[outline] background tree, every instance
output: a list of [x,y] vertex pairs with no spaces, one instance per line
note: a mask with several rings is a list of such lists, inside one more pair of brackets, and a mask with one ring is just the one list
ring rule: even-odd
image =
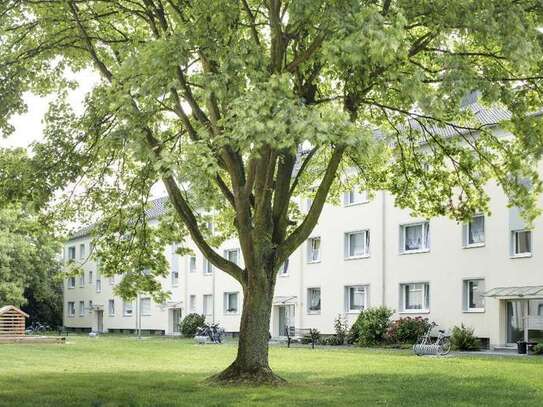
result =
[[[537,196],[542,188],[535,167],[541,153],[541,123],[530,113],[540,108],[542,7],[540,1],[490,0],[431,0],[287,1],[218,0],[198,1],[166,0],[77,0],[55,1],[7,0],[0,7],[0,94],[4,118],[25,108],[20,95],[28,89],[40,94],[55,92],[58,97],[47,118],[46,142],[36,147],[50,189],[77,184],[74,215],[92,211],[102,219],[96,229],[96,246],[105,274],[126,271],[118,292],[127,297],[142,289],[164,298],[153,278],[168,272],[162,250],[164,241],[183,242],[188,235],[212,264],[240,282],[244,296],[237,359],[215,380],[277,382],[268,364],[268,332],[274,287],[279,267],[309,236],[327,199],[332,202],[343,189],[389,190],[398,205],[425,216],[445,215],[464,220],[476,211],[489,211],[484,185],[495,177],[509,197],[511,205],[522,206],[528,222],[538,214]],[[71,84],[65,70],[79,71],[92,65],[103,79],[87,98],[83,116],[74,116],[64,98]],[[502,118],[515,136],[501,138],[492,133],[493,121],[481,121],[473,109],[462,109],[461,99],[474,90],[480,91],[480,103],[509,108]],[[169,194],[172,212],[159,229],[148,228],[145,214],[150,188],[160,180]],[[222,238],[238,237],[245,264],[244,269],[224,259],[214,249]],[[309,211],[298,208],[299,197],[313,198]],[[7,119],[0,119],[4,132],[11,131]],[[216,225],[212,234],[205,226],[212,218]]]

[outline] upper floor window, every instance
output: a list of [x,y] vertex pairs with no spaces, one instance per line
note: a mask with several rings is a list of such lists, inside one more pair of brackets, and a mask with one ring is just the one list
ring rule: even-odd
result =
[[308,295],[308,313],[320,313],[321,309],[321,289],[319,288],[308,288],[307,297]]
[[101,279],[96,279],[96,292],[99,293],[101,292],[102,288],[101,283]]
[[485,242],[485,220],[484,215],[476,215],[467,223],[463,227],[463,247],[474,247],[483,246]]
[[400,231],[400,253],[412,253],[429,251],[430,247],[430,237],[429,222],[421,222],[401,226]]
[[68,302],[67,305],[67,310],[68,316],[72,317],[75,316],[75,302]]
[[79,301],[79,316],[82,317],[85,315],[85,302],[83,301]]
[[206,274],[211,274],[213,271],[213,266],[211,262],[206,258],[204,258],[203,263],[203,273]]
[[228,292],[224,294],[224,307],[225,313],[238,313],[238,292]]
[[76,248],[75,246],[72,246],[68,247],[68,260],[71,261],[75,260],[76,256]]
[[464,280],[463,285],[464,291],[463,295],[464,301],[464,311],[473,312],[480,312],[484,311],[484,279],[474,279],[472,280]]
[[240,249],[229,249],[224,251],[224,257],[231,262],[235,264],[239,265],[240,257]]
[[179,277],[179,271],[177,270],[172,270],[171,273],[171,283],[174,287],[178,285]]
[[321,259],[321,238],[319,237],[314,237],[307,240],[307,261],[308,263],[312,263],[319,262]]
[[196,262],[196,256],[190,256],[189,259],[189,272],[192,273],[196,272],[197,265]]
[[123,315],[126,316],[132,316],[133,314],[133,306],[132,302],[124,302],[123,305]]
[[76,282],[76,278],[73,276],[69,277],[68,276],[67,282],[67,286],[70,290],[71,289],[75,288]]
[[81,243],[79,247],[79,255],[80,259],[84,259],[86,256],[86,248],[84,243]]
[[92,284],[93,282],[93,272],[92,270],[88,272],[89,281],[88,279],[89,284]]
[[366,191],[361,192],[355,189],[352,190],[344,193],[343,198],[344,207],[345,206],[350,206],[365,203],[369,202],[368,201],[368,195]]
[[280,265],[279,270],[279,275],[282,276],[286,276],[288,275],[289,263],[289,259],[287,258],[284,263]]
[[345,234],[345,258],[349,259],[365,257],[369,256],[370,235],[368,229],[363,231],[351,232]]
[[82,272],[79,277],[79,283],[80,287],[84,287],[85,283],[85,277],[84,272]]
[[366,307],[367,294],[367,290],[365,286],[347,286],[345,288],[346,304],[346,308],[345,306],[347,312],[358,312],[364,310]]
[[115,314],[115,303],[114,299],[110,299],[108,302],[108,312],[110,316],[114,316]]
[[145,297],[140,299],[140,303],[141,315],[147,316],[151,315],[151,300],[149,297]]
[[512,251],[512,257],[526,257],[531,256],[532,252],[532,235],[531,231],[527,230],[519,230],[515,231],[512,231],[511,241]]
[[429,312],[429,283],[409,283],[409,284],[400,284],[400,306],[401,312],[412,312],[416,313],[423,312]]

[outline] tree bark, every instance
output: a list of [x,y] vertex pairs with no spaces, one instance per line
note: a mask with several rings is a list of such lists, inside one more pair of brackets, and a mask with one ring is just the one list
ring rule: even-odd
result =
[[278,384],[285,383],[285,380],[274,374],[269,366],[268,355],[268,348],[270,321],[274,287],[274,274],[261,271],[256,273],[251,273],[250,280],[244,288],[244,297],[240,328],[240,332],[237,356],[233,363],[222,372],[209,378],[211,382],[230,384],[244,383],[251,384]]

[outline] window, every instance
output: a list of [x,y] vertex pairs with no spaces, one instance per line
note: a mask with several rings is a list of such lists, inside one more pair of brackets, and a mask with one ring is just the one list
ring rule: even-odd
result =
[[196,311],[196,296],[194,295],[190,295],[189,300],[189,309],[191,313],[195,313]]
[[369,249],[370,239],[369,230],[354,232],[350,232],[345,234],[345,259],[351,259],[365,257],[369,256]]
[[354,189],[352,190],[344,193],[344,206],[350,206],[368,202],[368,195],[366,191],[364,191],[360,192]]
[[400,284],[401,291],[400,295],[401,299],[400,308],[402,312],[411,312],[415,313],[420,312],[429,312],[429,283],[409,283],[409,284]]
[[401,226],[400,237],[400,249],[401,253],[412,253],[429,251],[430,247],[430,243],[429,222],[422,222],[420,223],[410,224]]
[[92,314],[93,308],[93,301],[91,300],[89,300],[89,314]]
[[74,246],[70,246],[72,247],[68,247],[68,260],[71,261],[75,260],[76,256],[76,247]]
[[79,283],[80,287],[84,287],[85,281],[85,277],[84,272],[82,272],[79,277]]
[[110,316],[114,316],[115,314],[115,303],[114,299],[110,299],[108,302],[108,312]]
[[196,256],[190,256],[189,259],[189,272],[192,273],[196,272]]
[[224,257],[233,263],[239,265],[240,259],[240,249],[229,249],[224,251]]
[[171,275],[171,282],[174,287],[178,285],[179,277],[179,271],[177,270],[172,270]]
[[203,273],[206,274],[211,274],[213,271],[213,266],[210,261],[206,258],[204,258],[203,263]]
[[279,275],[282,276],[287,276],[288,274],[289,263],[289,259],[287,258],[284,263],[280,266],[279,271]]
[[307,293],[308,299],[308,313],[320,313],[321,309],[321,289],[319,288],[309,288]]
[[73,302],[68,302],[67,305],[67,312],[69,317],[71,317],[75,316],[75,303]]
[[101,283],[101,279],[98,279],[97,277],[96,282],[96,291],[97,293],[101,292],[102,288]]
[[147,316],[151,315],[151,299],[147,297],[140,299],[140,303],[141,315]]
[[527,230],[512,231],[512,253],[513,257],[525,257],[531,255],[532,247],[532,238],[531,231]]
[[84,301],[80,301],[79,304],[79,316],[82,317],[85,315],[85,303]]
[[307,240],[307,261],[308,263],[312,263],[319,262],[321,259],[320,249],[321,247],[321,238],[319,237],[314,237]]
[[468,223],[463,226],[463,247],[476,247],[483,246],[485,242],[485,219],[483,215],[477,215],[472,218]]
[[207,316],[209,316],[213,314],[213,296],[209,294],[210,295],[203,295],[203,314]]
[[464,280],[463,285],[464,283],[464,311],[471,312],[480,312],[484,311],[484,291],[485,291],[483,279],[475,279],[473,280]]
[[88,282],[89,284],[93,284],[93,271],[89,271],[89,278]]
[[366,304],[367,290],[365,286],[345,286],[346,294],[346,312],[358,312],[363,310],[366,308]]
[[83,243],[81,243],[79,247],[79,255],[80,259],[84,259],[86,256],[86,251],[85,244]]
[[225,313],[233,314],[238,313],[238,293],[236,292],[228,292],[224,294],[224,307]]
[[113,276],[115,275],[111,276],[108,278],[109,284],[110,285],[114,285],[115,283],[115,276]]
[[132,302],[124,302],[123,305],[123,315],[126,316],[132,316],[133,314],[133,306]]
[[68,276],[67,282],[67,286],[70,290],[71,289],[75,288],[76,282],[76,278],[73,276],[69,277]]

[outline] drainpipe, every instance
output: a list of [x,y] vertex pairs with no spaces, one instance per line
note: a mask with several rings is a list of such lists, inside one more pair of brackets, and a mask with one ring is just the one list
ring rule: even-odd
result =
[[381,192],[382,198],[382,214],[381,218],[382,222],[381,229],[382,227],[382,251],[381,255],[382,267],[382,293],[381,291],[382,297],[382,305],[386,307],[386,193],[384,190]]

